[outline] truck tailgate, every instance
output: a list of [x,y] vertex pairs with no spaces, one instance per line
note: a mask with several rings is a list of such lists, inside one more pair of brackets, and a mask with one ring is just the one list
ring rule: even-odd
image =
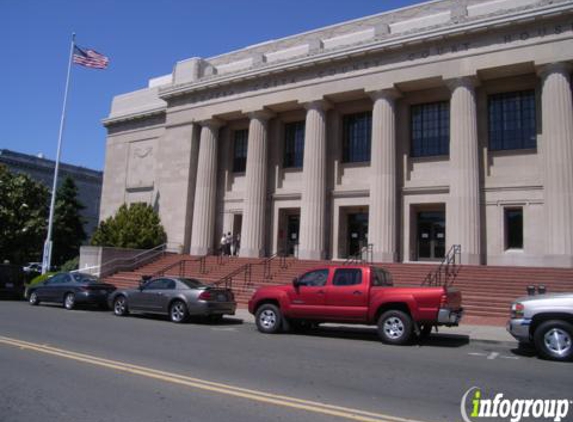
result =
[[446,286],[445,290],[447,297],[447,304],[448,308],[453,309],[460,309],[462,306],[462,296],[461,291],[455,288],[447,288]]

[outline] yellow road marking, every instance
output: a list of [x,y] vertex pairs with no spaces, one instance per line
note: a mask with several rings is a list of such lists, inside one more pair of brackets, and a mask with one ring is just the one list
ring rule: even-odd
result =
[[287,407],[363,422],[421,422],[418,421],[355,409],[275,394],[218,383],[196,378],[117,361],[101,358],[95,356],[11,338],[0,335],[0,344],[17,347],[23,350],[29,350],[73,360],[93,365],[117,370],[123,372],[155,379],[171,383],[255,401]]

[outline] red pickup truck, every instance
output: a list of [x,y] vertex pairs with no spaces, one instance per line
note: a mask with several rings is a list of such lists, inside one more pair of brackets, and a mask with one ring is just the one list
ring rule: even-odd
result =
[[382,268],[363,265],[351,266],[343,265],[320,267],[307,272],[294,279],[292,285],[266,286],[258,289],[249,301],[249,312],[254,315],[258,330],[264,333],[275,333],[288,330],[291,326],[300,327],[326,322],[348,323],[377,325],[380,338],[383,342],[391,344],[407,344],[415,335],[422,337],[430,334],[432,327],[440,325],[453,326],[458,324],[462,316],[461,293],[457,290],[444,287],[393,287],[391,274]]

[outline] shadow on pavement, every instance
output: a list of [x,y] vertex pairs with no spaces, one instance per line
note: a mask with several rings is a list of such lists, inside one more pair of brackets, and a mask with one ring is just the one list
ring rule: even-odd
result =
[[[350,327],[346,326],[342,327],[320,326],[319,328],[302,332],[293,332],[294,334],[318,337],[323,337],[345,339],[351,339],[380,342],[376,329],[368,327]],[[470,341],[469,336],[465,335],[449,334],[433,334],[423,341],[418,341],[414,340],[411,344],[412,346],[433,347],[442,347],[451,348],[462,347],[468,345]]]

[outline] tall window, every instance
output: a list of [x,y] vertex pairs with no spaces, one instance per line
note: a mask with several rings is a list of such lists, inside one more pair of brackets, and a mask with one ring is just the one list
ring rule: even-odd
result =
[[505,228],[505,243],[506,249],[523,249],[523,208],[507,208],[504,210]]
[[507,150],[536,148],[536,113],[535,90],[522,91],[498,94],[489,96],[488,103],[488,112],[489,146],[490,150]]
[[302,168],[303,164],[304,141],[305,131],[305,124],[304,120],[299,122],[287,123],[284,128],[284,159],[283,166],[286,168]]
[[447,101],[415,105],[411,107],[411,156],[415,157],[445,155],[449,155],[449,135],[450,115],[449,104]]
[[343,121],[343,162],[369,162],[371,155],[371,138],[372,116],[371,112],[365,112],[363,113],[354,114],[344,116]]
[[248,139],[248,130],[238,130],[234,132],[234,138],[233,161],[233,172],[238,173],[245,172],[246,168],[247,153]]

